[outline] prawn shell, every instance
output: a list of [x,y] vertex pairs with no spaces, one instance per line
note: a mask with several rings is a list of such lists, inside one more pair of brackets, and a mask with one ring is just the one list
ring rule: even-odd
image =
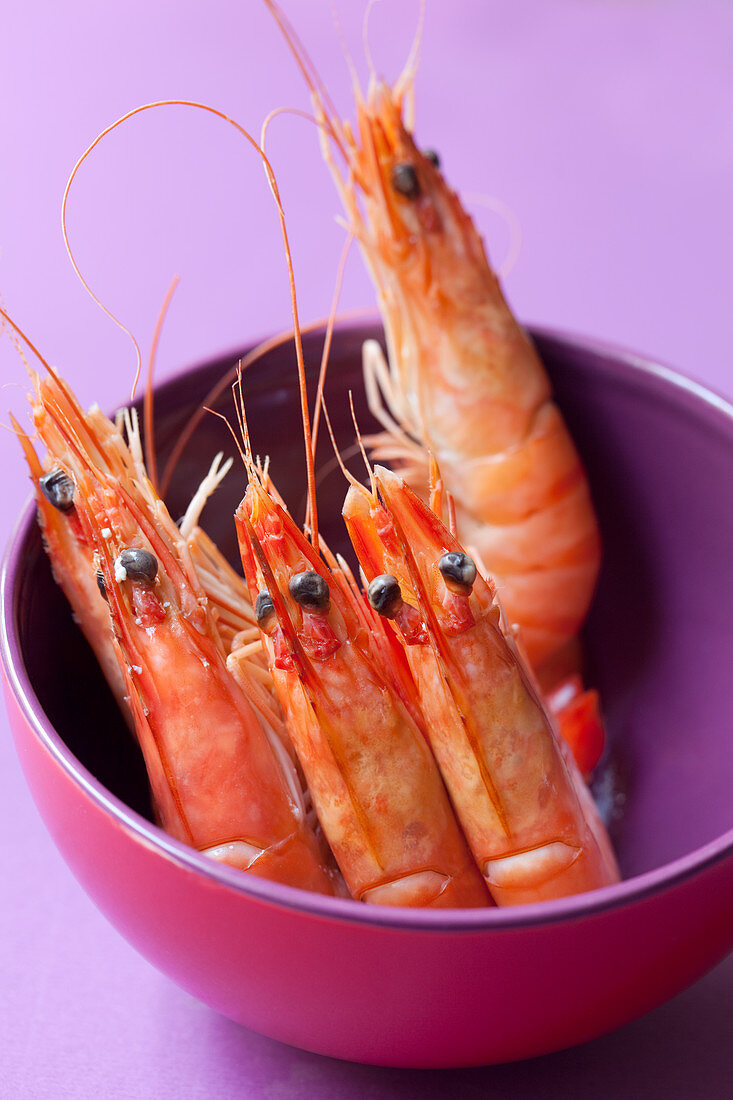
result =
[[[76,484],[75,507],[82,534],[102,573],[108,602],[105,606],[109,644],[120,669],[149,776],[158,822],[174,837],[254,873],[308,889],[332,894],[333,886],[316,841],[292,795],[282,764],[249,702],[226,669],[223,645],[183,539],[149,482],[143,480],[119,433],[97,409],[84,415],[68,387],[55,375],[36,380],[34,414],[40,434],[55,457],[63,453],[62,466]],[[119,575],[114,565],[122,550],[139,548],[154,554],[159,567],[154,586],[141,586]],[[96,590],[96,564],[89,574]]]
[[396,576],[402,588],[415,600],[431,635],[430,644],[405,647],[428,722],[431,743],[469,843],[497,904],[516,904],[580,892],[613,882],[617,873],[601,853],[594,832],[596,822],[586,820],[570,769],[573,765],[560,748],[550,720],[510,637],[491,581],[478,574],[469,603],[475,625],[457,632],[447,630],[449,602],[436,563],[444,553],[464,550],[462,546],[398,476],[378,466],[373,473],[384,505],[372,497],[367,513],[367,495],[351,488],[344,509],[349,529],[359,528],[359,546],[370,544],[370,552],[361,562],[368,580],[375,566]]
[[[435,761],[420,729],[380,671],[356,610],[341,586],[281,506],[253,481],[236,515],[243,563],[251,592],[265,584],[273,601],[279,626],[292,661],[276,661],[273,637],[263,635],[271,656],[270,667],[318,816],[352,896],[363,901],[414,906],[457,907],[488,905],[491,901],[456,821]],[[289,577],[305,568],[317,571],[329,585],[332,602],[324,617],[338,644],[319,660],[308,657],[303,612],[289,594]]]

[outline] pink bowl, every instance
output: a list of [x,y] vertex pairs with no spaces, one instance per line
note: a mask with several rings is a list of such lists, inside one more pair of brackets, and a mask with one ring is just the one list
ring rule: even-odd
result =
[[[733,947],[733,832],[731,820],[733,697],[730,687],[732,514],[725,490],[733,464],[733,408],[704,389],[648,361],[584,341],[538,332],[538,343],[589,471],[604,534],[605,568],[586,636],[592,680],[603,691],[611,739],[608,763],[598,780],[626,880],[594,894],[514,909],[435,911],[394,910],[317,896],[228,870],[169,838],[152,823],[144,775],[129,738],[48,570],[30,505],[19,521],[2,573],[2,644],[8,706],[19,755],[36,803],[63,856],[96,904],[141,953],[193,995],[247,1027],[309,1050],[356,1061],[411,1067],[470,1066],[534,1056],[591,1039],[657,1006],[713,967]],[[275,478],[297,508],[303,484],[292,351],[288,348],[268,355],[248,376],[247,400],[256,451],[271,453]],[[187,415],[235,356],[182,373],[157,390],[159,450],[168,451]],[[345,447],[351,440],[345,391],[359,386],[359,347],[369,328],[340,329],[333,348],[330,407]],[[207,417],[180,467],[169,497],[174,514],[218,447],[230,448],[220,421]],[[211,535],[234,553],[231,515],[244,486],[232,475],[207,519]],[[343,480],[325,467],[319,498],[325,536],[336,545]],[[317,366],[322,336],[307,340],[307,359]]]

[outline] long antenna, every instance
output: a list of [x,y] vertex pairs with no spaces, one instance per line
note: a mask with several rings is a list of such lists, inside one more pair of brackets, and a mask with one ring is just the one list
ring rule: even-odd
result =
[[225,113],[204,103],[180,99],[169,99],[147,103],[128,112],[102,131],[76,162],[66,186],[62,202],[62,230],[69,258],[78,277],[94,301],[115,324],[129,335],[136,350],[137,364],[132,393],[133,398],[141,370],[141,356],[139,347],[132,334],[111,312],[93,292],[83,277],[69,243],[66,225],[66,210],[70,189],[81,165],[102,140],[115,129],[138,114],[163,107],[181,106],[203,111],[221,119],[230,125],[244,137],[261,158],[268,183],[276,204],[286,256],[296,348],[301,406],[303,423],[309,504],[312,517],[312,539],[315,546],[318,542],[317,516],[315,506],[315,486],[314,467],[310,435],[310,420],[307,402],[305,371],[292,260],[283,207],[274,171],[264,151],[246,129]]
[[153,375],[156,356],[163,325],[170,305],[180,280],[176,275],[169,287],[161,307],[156,323],[149,355],[143,414],[145,441],[144,439],[145,460],[148,476],[156,492],[158,492],[157,463],[154,441],[154,410]]

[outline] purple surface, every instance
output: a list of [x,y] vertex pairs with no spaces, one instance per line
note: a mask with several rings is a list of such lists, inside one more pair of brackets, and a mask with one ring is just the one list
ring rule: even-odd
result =
[[[523,228],[524,250],[506,283],[521,316],[597,335],[650,352],[733,397],[729,197],[733,188],[733,90],[730,66],[733,11],[728,3],[524,2],[429,6],[419,90],[418,130],[422,140],[439,148],[449,175],[464,191],[485,191],[511,205]],[[6,735],[0,742],[3,901],[0,905],[3,1058],[0,1064],[0,1093],[22,1097],[116,1092],[130,1096],[351,1096],[484,1095],[489,1088],[516,1096],[592,1092],[601,1099],[636,1092],[681,1097],[725,1095],[732,1066],[730,1039],[731,960],[672,1003],[616,1034],[577,1050],[518,1066],[430,1075],[363,1069],[304,1055],[242,1031],[190,1000],[134,954],[94,910],[54,851],[32,806]],[[0,61],[0,125],[4,163],[0,181],[0,286],[6,306],[88,399],[111,405],[128,387],[131,357],[125,341],[84,297],[68,268],[57,227],[64,180],[83,146],[119,113],[146,100],[174,94],[211,101],[257,130],[265,112],[278,104],[307,105],[302,87],[265,14],[255,5],[128,4],[120,13],[83,2],[59,7],[33,2],[6,5]],[[161,347],[161,372],[287,324],[286,288],[276,225],[259,168],[240,142],[215,121],[175,113],[141,118],[102,148],[71,198],[70,227],[81,264],[96,289],[147,343],[160,301],[174,271],[184,277]],[[342,235],[330,220],[336,204],[306,126],[283,120],[270,142],[291,228],[304,317],[320,315],[328,309]],[[347,77],[334,48],[327,3],[288,6],[339,101],[348,106]],[[414,5],[390,0],[373,11],[372,40],[380,65],[394,72],[414,23]],[[26,496],[22,467],[13,440],[2,434],[4,532]],[[343,293],[345,306],[372,304],[372,294],[355,257]],[[507,248],[507,231],[494,216],[478,212],[498,259]],[[358,55],[361,11],[343,6],[343,26]],[[0,370],[3,383],[21,378],[16,358],[3,347]],[[19,410],[21,395],[6,389],[7,403]]]

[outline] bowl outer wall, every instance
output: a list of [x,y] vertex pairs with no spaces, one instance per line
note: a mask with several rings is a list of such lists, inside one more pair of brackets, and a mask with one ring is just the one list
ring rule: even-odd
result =
[[467,1065],[525,1057],[585,1040],[636,1016],[682,988],[719,959],[731,946],[733,923],[733,870],[729,842],[679,862],[678,875],[651,874],[610,891],[551,905],[488,913],[482,928],[480,914],[403,914],[359,907],[357,920],[349,902],[321,906],[312,898],[292,909],[281,899],[299,893],[253,880],[252,889],[235,888],[225,872],[202,874],[191,868],[203,857],[188,858],[146,822],[138,829],[132,815],[92,783],[81,786],[23,713],[23,693],[15,684],[8,703],[22,764],[47,825],[70,865],[99,906],[142,953],[187,989],[227,1015],[271,1036],[326,1054],[392,1065]]
[[508,927],[465,928],[402,928],[327,917],[265,900],[198,873],[131,830],[80,787],[41,743],[10,690],[8,708],[21,764],[43,819],[71,869],[95,903],[135,948],[187,991],[226,1016],[265,1035],[322,1054],[355,1061],[403,1067],[446,1067],[491,1064],[539,1055],[594,1038],[657,1006],[700,976],[728,953],[733,935],[733,859],[718,859],[670,886],[633,901],[574,918]]

